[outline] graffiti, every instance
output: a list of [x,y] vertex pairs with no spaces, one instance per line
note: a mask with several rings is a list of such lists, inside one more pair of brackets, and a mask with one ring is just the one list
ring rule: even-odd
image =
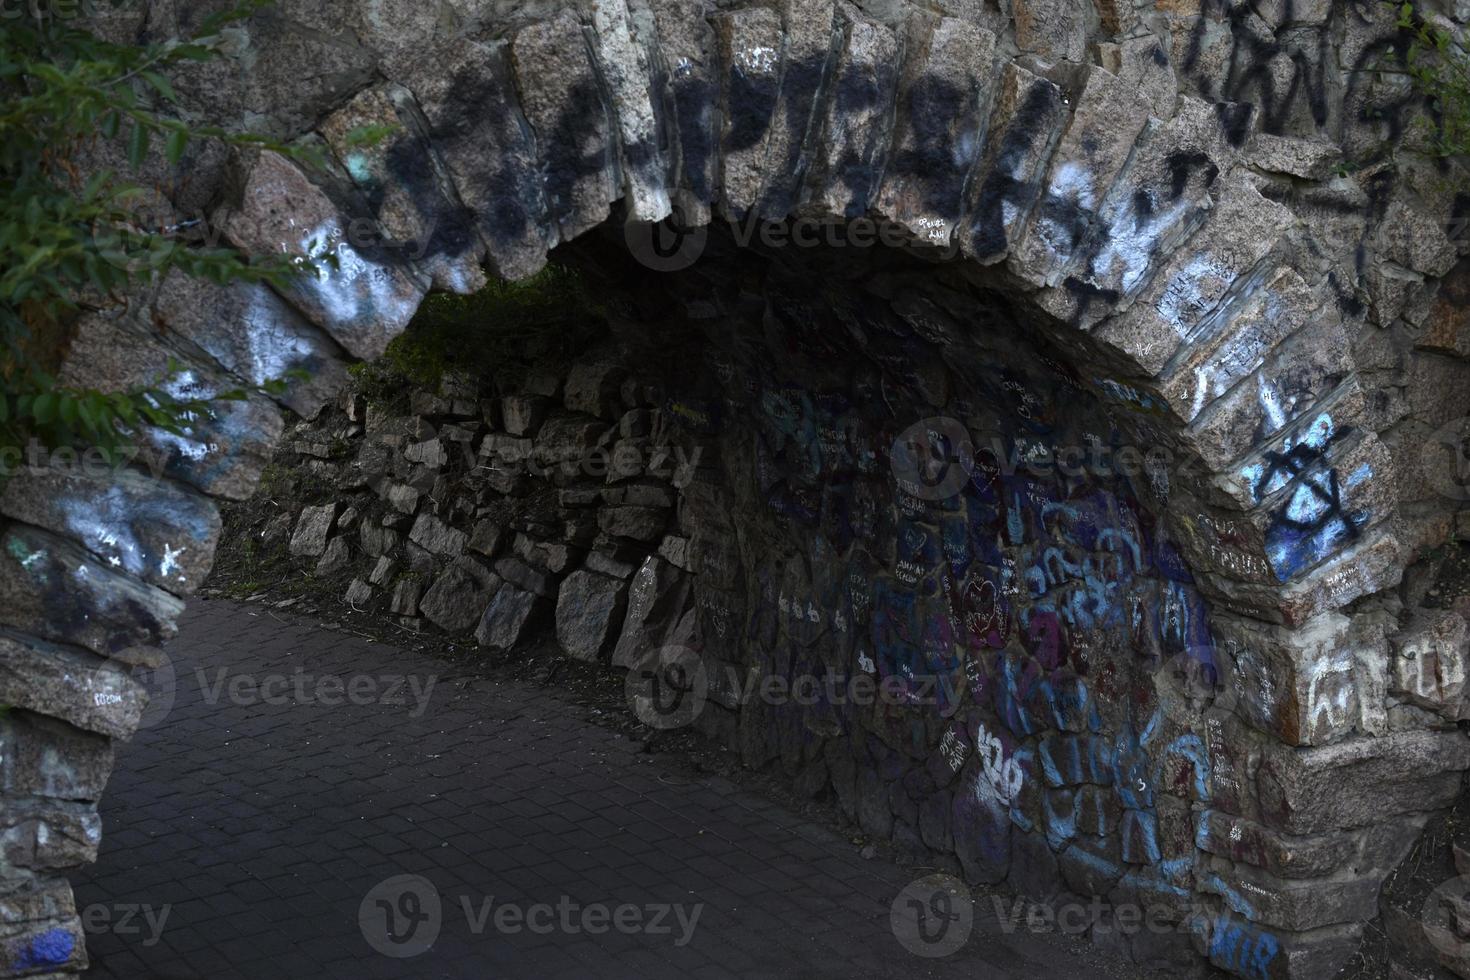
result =
[[1000,741],[981,722],[976,735],[976,748],[981,760],[983,778],[979,785],[980,791],[988,799],[1002,806],[1008,806],[1019,793],[1025,775],[1016,759],[1007,757]]
[[1211,960],[1224,969],[1255,980],[1269,980],[1271,965],[1280,951],[1280,942],[1273,934],[1248,924],[1235,921],[1222,914],[1212,924],[1208,954]]

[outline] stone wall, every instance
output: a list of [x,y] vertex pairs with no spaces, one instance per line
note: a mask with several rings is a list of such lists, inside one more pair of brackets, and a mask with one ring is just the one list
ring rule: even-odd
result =
[[[1402,43],[1391,6],[935,2],[687,4],[676,0],[362,4],[287,1],[230,32],[230,57],[176,77],[186,111],[319,141],[339,166],[311,176],[271,153],[231,156],[204,144],[173,168],[152,160],[155,220],[242,248],[336,257],[336,265],[279,293],[166,279],[124,307],[86,317],[57,359],[64,381],[109,389],[153,379],[176,357],[180,392],[199,396],[302,367],[314,377],[282,398],[235,401],[182,437],[143,428],[129,476],[31,466],[6,483],[0,591],[5,823],[2,968],[16,975],[76,968],[85,956],[61,870],[91,857],[111,742],[134,727],[141,699],[118,665],[145,661],[208,568],[220,525],[212,500],[247,497],[284,426],[281,405],[309,416],[340,387],[345,361],[378,356],[432,288],[470,291],[488,274],[518,279],[615,212],[645,264],[669,268],[648,224],[674,212],[705,261],[662,282],[704,343],[678,366],[716,374],[682,391],[687,425],[713,424],[727,483],[692,482],[663,533],[687,539],[695,610],[711,647],[718,622],[738,631],[720,661],[778,671],[840,655],[900,678],[931,669],[963,710],[932,770],[916,747],[944,745],[944,713],[925,713],[924,736],[878,724],[862,739],[807,738],[808,711],[728,722],[754,762],[777,757],[872,809],[862,820],[952,846],[966,874],[1056,873],[1074,891],[1142,890],[1214,904],[1198,939],[1209,959],[1241,975],[1324,976],[1357,938],[1351,920],[1394,856],[1374,827],[1389,817],[1395,836],[1450,800],[1469,761],[1460,733],[1464,631],[1452,612],[1420,613],[1421,557],[1450,538],[1462,500],[1466,361],[1463,171],[1424,154],[1424,111],[1409,85],[1372,69]],[[1124,480],[980,476],[940,503],[910,491],[888,463],[949,454],[959,434],[895,436],[933,417],[957,419],[983,449],[993,426],[1006,446],[1124,444],[1169,450],[1166,465]],[[807,266],[791,249],[750,274],[703,226],[798,215],[852,230],[867,216],[940,263],[923,267]],[[1229,704],[1187,712],[1160,693],[1159,661],[1202,659],[1228,669]],[[118,37],[187,31],[197,7],[160,0],[104,15]],[[869,650],[839,644],[834,613],[866,581]],[[357,148],[351,131],[384,120],[399,127],[385,146]],[[653,518],[622,498],[603,507],[651,535]],[[1423,8],[1458,32],[1463,10]],[[496,585],[461,562],[464,589]]]

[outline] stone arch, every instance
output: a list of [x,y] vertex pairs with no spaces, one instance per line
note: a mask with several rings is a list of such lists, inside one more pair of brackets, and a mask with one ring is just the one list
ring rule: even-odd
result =
[[[378,356],[432,287],[470,292],[490,274],[517,280],[538,270],[551,250],[621,215],[635,244],[669,217],[693,233],[712,222],[869,219],[1027,310],[1026,324],[1067,357],[1090,395],[1175,454],[1160,512],[1210,607],[1215,647],[1229,656],[1234,710],[1202,718],[1202,732],[1165,739],[1148,720],[1103,760],[1087,740],[1063,732],[1025,748],[993,733],[965,775],[988,813],[1019,757],[1056,778],[1076,819],[1096,782],[1136,778],[1124,842],[1148,852],[1159,821],[1147,783],[1186,772],[1199,822],[1196,891],[1220,897],[1222,917],[1202,927],[1201,948],[1216,964],[1244,975],[1319,976],[1356,938],[1350,915],[1367,914],[1389,859],[1364,828],[1390,812],[1410,827],[1451,799],[1470,760],[1463,738],[1441,724],[1458,716],[1459,690],[1417,691],[1418,724],[1388,717],[1403,667],[1394,652],[1432,628],[1388,621],[1397,604],[1382,600],[1423,546],[1446,539],[1446,511],[1404,474],[1409,465],[1375,389],[1395,380],[1390,369],[1360,362],[1364,324],[1421,323],[1461,251],[1444,224],[1470,213],[1463,195],[1410,189],[1408,180],[1331,178],[1344,154],[1381,138],[1368,111],[1378,97],[1351,72],[1340,90],[1321,80],[1394,40],[1391,23],[1343,4],[1321,14],[1323,45],[1339,48],[1335,67],[1295,40],[1242,46],[1246,58],[1293,65],[1286,93],[1274,91],[1269,67],[1227,65],[1240,17],[1211,9],[1149,16],[1103,3],[1095,16],[1063,4],[1017,4],[1011,20],[985,5],[838,4],[809,0],[705,9],[673,0],[595,0],[574,9],[528,3],[367,12],[293,6],[242,31],[240,64],[200,70],[201,103],[240,116],[280,101],[268,124],[322,145],[335,166],[312,176],[273,153],[192,156],[193,187],[159,164],[160,209],[177,217],[208,204],[210,229],[236,248],[334,257],[336,265],[280,294],[262,286],[217,287],[171,275],[123,310],[86,317],[57,359],[64,381],[107,389],[158,376],[171,357],[185,362],[179,392],[199,395],[304,369],[280,405],[309,416],[338,390],[349,360]],[[6,539],[0,566],[0,699],[21,709],[0,722],[6,770],[6,922],[10,972],[27,972],[22,955],[81,942],[61,869],[95,855],[98,799],[111,764],[109,738],[129,735],[143,709],[137,687],[106,663],[144,663],[207,571],[220,529],[213,499],[247,496],[283,426],[280,406],[253,394],[183,437],[148,431],[134,469],[104,476],[69,467],[18,474],[0,496]],[[1305,878],[1288,867],[1290,850],[1330,839],[1343,856]],[[108,21],[117,33],[164,30],[190,15],[155,2],[138,22]],[[381,122],[396,128],[386,143],[359,147],[352,133]],[[300,99],[283,97],[308,63]],[[1452,334],[1429,348],[1465,351]],[[1332,909],[1303,897],[1327,888]],[[1418,378],[1455,378],[1442,364]],[[1402,787],[1399,800],[1367,780]],[[339,14],[354,40],[332,33]],[[929,316],[917,297],[909,322]]]

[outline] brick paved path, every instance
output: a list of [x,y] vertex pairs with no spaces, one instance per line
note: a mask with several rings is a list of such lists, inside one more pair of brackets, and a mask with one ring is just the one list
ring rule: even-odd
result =
[[[990,899],[976,897],[973,931],[964,947],[946,958],[920,958],[901,946],[890,927],[890,905],[912,876],[882,860],[864,861],[849,842],[719,778],[691,780],[611,731],[571,718],[553,693],[530,686],[466,679],[461,666],[321,628],[314,622],[224,601],[195,601],[170,652],[177,675],[175,702],[165,717],[122,748],[103,806],[105,826],[101,860],[76,882],[78,908],[90,907],[92,976],[129,978],[668,977],[949,977],[991,980],[1127,976],[1051,936],[1001,932]],[[579,916],[589,905],[628,906],[625,926],[655,903],[704,906],[690,939],[672,914],[661,934],[581,931]],[[272,703],[259,702],[254,683],[301,670],[304,678],[360,676],[354,704],[296,703],[269,687]],[[382,956],[365,936],[400,952],[427,938],[430,892],[375,894],[364,931],[358,912],[374,885],[404,873],[423,876],[440,898],[442,926],[431,949],[410,958]],[[418,715],[411,690],[399,705],[372,701],[390,674],[441,677]],[[518,905],[543,932],[494,925],[500,903]],[[386,940],[387,909],[405,946]],[[226,684],[209,703],[223,668]],[[409,932],[411,913],[426,932]]]

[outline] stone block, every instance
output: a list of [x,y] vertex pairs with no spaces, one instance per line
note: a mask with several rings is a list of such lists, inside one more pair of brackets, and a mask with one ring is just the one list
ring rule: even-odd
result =
[[1034,218],[1010,258],[1010,267],[1036,285],[1048,281],[1064,268],[1074,249],[1084,240],[1105,196],[1129,158],[1133,146],[1148,120],[1147,110],[1135,87],[1102,69],[1093,68],[1051,158]]
[[547,203],[532,131],[519,107],[507,44],[460,39],[436,45],[403,76],[424,117],[428,138],[446,167],[460,199],[470,211],[497,274],[511,282],[531,276],[544,265],[547,247],[556,240],[554,229],[547,226]]
[[661,537],[668,522],[668,513],[664,509],[624,505],[604,507],[599,513],[599,526],[603,532],[612,536],[653,543]]
[[419,606],[421,614],[448,633],[464,633],[475,627],[492,596],[502,583],[499,577],[472,557],[463,556],[452,563],[439,575],[424,594]]
[[719,198],[731,219],[740,221],[757,202],[763,186],[768,136],[779,95],[784,37],[779,14],[767,7],[759,6],[720,12],[711,19],[716,37],[716,53],[720,74],[720,117],[722,121],[718,171],[722,181]]
[[0,622],[46,639],[78,645],[105,655],[115,655],[135,645],[158,645],[175,633],[175,621],[183,609],[182,601],[168,593],[115,572],[71,542],[26,525],[12,525],[0,541]]
[[[236,197],[214,216],[229,242],[249,254],[283,254],[317,263],[315,271],[302,274],[285,287],[284,295],[312,322],[321,327],[356,358],[371,359],[381,356],[388,342],[408,325],[426,291],[426,285],[398,259],[368,248],[354,230],[361,225],[340,214],[324,192],[312,184],[295,164],[271,150],[250,151],[242,159]],[[335,255],[335,268],[325,260]]]
[[0,633],[0,704],[64,720],[77,728],[119,738],[129,738],[138,724],[148,700],[147,690],[130,676],[125,665],[78,650],[19,635]]
[[891,29],[854,13],[851,8],[842,8],[840,50],[814,144],[814,157],[808,179],[812,201],[802,208],[841,219],[865,216],[878,190],[887,156],[889,137],[887,122],[892,114],[899,69],[899,43]]
[[660,221],[669,215],[671,206],[666,182],[666,167],[661,150],[663,141],[650,92],[652,78],[646,49],[635,39],[626,0],[591,0],[588,7],[592,29],[591,37],[602,79],[618,133],[619,161],[628,213],[633,220],[648,222]]
[[1041,178],[1062,126],[1071,116],[1057,85],[1011,62],[1002,67],[992,109],[986,148],[974,176],[960,246],[967,257],[984,265],[1004,259],[1019,237],[1039,200]]
[[605,362],[580,363],[573,367],[566,378],[563,390],[563,402],[567,410],[608,420],[619,418],[621,407],[620,387],[625,374],[624,370],[616,364]]
[[462,531],[447,524],[439,518],[427,512],[418,515],[409,534],[409,540],[432,553],[449,557],[463,554],[470,537]]
[[690,613],[690,585],[688,577],[675,567],[658,558],[650,557],[642,565],[629,585],[626,613],[623,620],[622,630],[611,656],[612,666],[632,668],[655,651],[678,641],[676,635],[685,616]]
[[570,241],[607,218],[611,204],[620,194],[617,186],[616,135],[581,23],[571,11],[563,11],[555,17],[522,28],[511,39],[511,58],[526,119],[539,138],[536,143],[539,156],[547,218],[558,229],[560,241]]
[[1399,814],[1427,812],[1447,806],[1456,797],[1463,771],[1470,766],[1470,741],[1461,733],[1418,730],[1350,740],[1323,747],[1302,749],[1266,744],[1256,778],[1264,825],[1293,834],[1323,833],[1334,829],[1363,827]]
[[324,553],[329,535],[334,526],[338,507],[335,503],[304,507],[297,521],[289,546],[290,554],[300,557],[319,557]]
[[76,868],[96,861],[102,826],[95,805],[53,800],[9,801],[0,812],[0,852],[8,866],[42,872]]
[[552,603],[547,599],[505,582],[498,590],[483,613],[476,628],[475,637],[478,645],[499,652],[511,652],[530,636],[544,616],[551,612]]
[[958,19],[913,12],[903,24],[904,50],[897,92],[892,145],[874,211],[907,231],[918,242],[940,248],[948,247],[964,206],[964,191],[969,175],[985,144],[989,124],[988,115],[996,78],[994,67],[996,38],[990,31]]
[[537,396],[521,395],[508,395],[501,400],[501,412],[505,431],[511,436],[533,438],[548,412],[549,399]]
[[0,787],[7,797],[40,797],[59,800],[94,801],[99,798],[113,767],[113,750],[111,740],[103,735],[83,731],[51,718],[20,712],[11,712],[0,718]]
[[[156,328],[173,333],[200,348],[226,370],[257,387],[271,381],[287,380],[286,390],[276,398],[301,416],[311,419],[347,384],[346,354],[338,344],[265,284],[238,282],[223,286],[173,270],[163,278],[149,317]],[[292,371],[306,372],[307,377],[286,377]]]
[[579,660],[598,661],[604,656],[621,626],[628,587],[624,581],[580,569],[568,576],[560,588],[556,609],[556,633],[559,645],[567,655]]
[[[364,88],[322,122],[318,129],[355,185],[373,204],[373,214],[386,235],[379,248],[411,257],[437,287],[467,295],[485,286],[486,279],[480,263],[486,253],[470,213],[458,202],[453,188],[438,178],[442,169],[411,91],[393,82]],[[369,144],[353,138],[354,133],[366,127],[386,127],[390,135]]]
[[61,469],[26,468],[11,476],[0,491],[0,513],[76,541],[108,566],[179,595],[191,594],[207,577],[222,524],[215,505],[209,499],[166,481],[151,480],[130,469],[102,470],[94,474],[84,467]]

